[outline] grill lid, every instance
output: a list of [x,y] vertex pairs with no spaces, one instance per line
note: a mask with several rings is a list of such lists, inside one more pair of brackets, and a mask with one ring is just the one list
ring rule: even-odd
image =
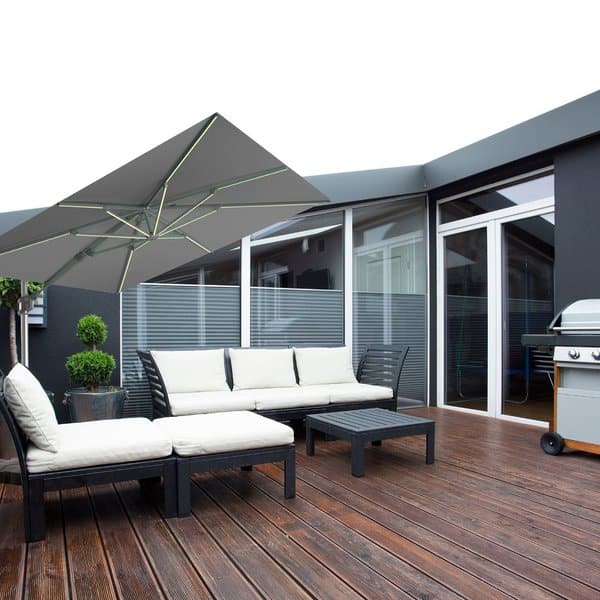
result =
[[562,334],[567,333],[575,335],[596,335],[600,334],[600,299],[581,299],[567,306],[562,312],[557,315],[549,326],[549,330]]

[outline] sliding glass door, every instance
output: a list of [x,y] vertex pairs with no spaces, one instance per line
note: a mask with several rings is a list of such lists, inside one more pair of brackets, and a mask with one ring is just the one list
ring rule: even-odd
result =
[[[551,418],[552,396],[548,357],[533,349],[522,347],[521,338],[524,334],[544,333],[553,316],[554,225],[552,176],[545,177],[484,194],[468,199],[452,200],[440,206],[438,214],[438,312],[438,404],[453,408],[484,412],[491,416],[546,421]],[[490,203],[490,197],[497,199],[498,210],[483,211]],[[465,206],[482,208],[466,212],[462,220],[460,210]]]
[[553,276],[554,254],[554,214],[551,213],[501,224],[502,264],[502,401],[501,414],[531,419],[546,421],[552,417],[553,389],[549,376],[551,365],[550,356],[537,349],[522,347],[521,336],[525,334],[544,334],[554,314]]
[[444,237],[444,257],[445,355],[445,404],[452,406],[460,406],[480,411],[488,411],[488,271],[487,232],[485,228],[480,228]]

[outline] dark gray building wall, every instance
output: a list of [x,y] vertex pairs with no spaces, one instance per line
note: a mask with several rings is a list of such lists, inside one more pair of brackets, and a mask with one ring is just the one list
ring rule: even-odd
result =
[[[119,382],[120,314],[120,303],[118,295],[57,286],[50,286],[47,290],[47,328],[30,327],[30,367],[45,388],[55,393],[59,406],[57,413],[59,420],[66,420],[66,413],[60,404],[65,392],[70,386],[65,366],[67,356],[84,348],[75,335],[77,321],[85,314],[92,313],[100,315],[106,321],[109,331],[108,341],[102,349],[114,355],[117,365],[112,381],[117,386]],[[11,368],[8,348],[8,311],[0,308],[0,368],[6,372]]]
[[555,303],[557,310],[578,299],[587,298],[600,298],[600,262],[598,258],[598,252],[600,241],[600,136],[592,140],[558,151],[555,157],[555,187],[556,217],[555,242],[556,246],[555,265]]

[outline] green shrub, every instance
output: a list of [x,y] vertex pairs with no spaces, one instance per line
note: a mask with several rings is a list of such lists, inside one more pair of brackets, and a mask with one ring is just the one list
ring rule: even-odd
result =
[[77,328],[77,336],[84,344],[93,349],[105,342],[107,338],[108,328],[102,318],[94,314],[89,314],[84,316],[78,321]]
[[93,392],[97,390],[98,386],[108,384],[111,376],[116,366],[113,356],[105,352],[97,350],[87,350],[71,355],[68,359],[65,365],[71,380],[75,383],[86,387],[89,391]]
[[79,352],[68,357],[65,366],[72,382],[86,387],[88,391],[95,392],[99,386],[108,384],[116,365],[114,357],[107,353],[96,349],[97,346],[103,344],[107,338],[108,329],[102,318],[97,315],[89,314],[81,318],[77,325],[77,337],[92,349]]

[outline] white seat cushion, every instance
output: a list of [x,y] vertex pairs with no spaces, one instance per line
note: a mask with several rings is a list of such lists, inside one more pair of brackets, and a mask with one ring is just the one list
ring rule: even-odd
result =
[[246,410],[254,410],[255,406],[254,400],[250,397],[240,396],[238,392],[224,391],[218,392],[202,392],[170,394],[169,397],[173,416],[178,416],[207,413]]
[[229,352],[233,377],[233,390],[291,387],[296,385],[296,378],[293,363],[293,349],[266,349],[262,348],[242,349],[231,348]]
[[42,450],[30,444],[27,451],[27,464],[30,472],[35,473],[120,463],[159,458],[169,456],[172,451],[170,439],[148,419],[140,418],[102,420],[58,425],[58,442],[59,450],[55,453]]
[[216,413],[183,417],[169,417],[157,419],[153,422],[171,439],[175,452],[181,456],[194,456],[293,444],[294,434],[291,428],[283,424],[247,411],[236,412]]
[[214,350],[195,350],[151,351],[151,354],[157,365],[164,382],[168,394],[207,391],[226,391],[230,389],[226,378],[224,358],[224,348]]
[[53,407],[44,389],[32,373],[25,367],[18,363],[11,370],[4,380],[4,394],[13,415],[18,424],[30,441],[42,450],[53,453],[57,452],[59,448],[58,435],[58,424]]
[[300,386],[311,385],[349,383],[357,383],[353,370],[350,349],[346,347],[338,347],[334,348],[294,348],[295,355],[299,378]]
[[393,392],[392,388],[367,384],[357,383],[346,383],[344,384],[335,384],[312,386],[306,389],[314,388],[314,391],[320,393],[327,393],[331,404],[336,404],[348,402],[354,402],[374,400],[384,400],[393,398]]
[[234,391],[232,395],[250,400],[255,406],[256,410],[264,410],[301,407],[310,406],[319,406],[329,404],[329,395],[327,391],[300,387],[297,385],[293,387],[274,388]]

